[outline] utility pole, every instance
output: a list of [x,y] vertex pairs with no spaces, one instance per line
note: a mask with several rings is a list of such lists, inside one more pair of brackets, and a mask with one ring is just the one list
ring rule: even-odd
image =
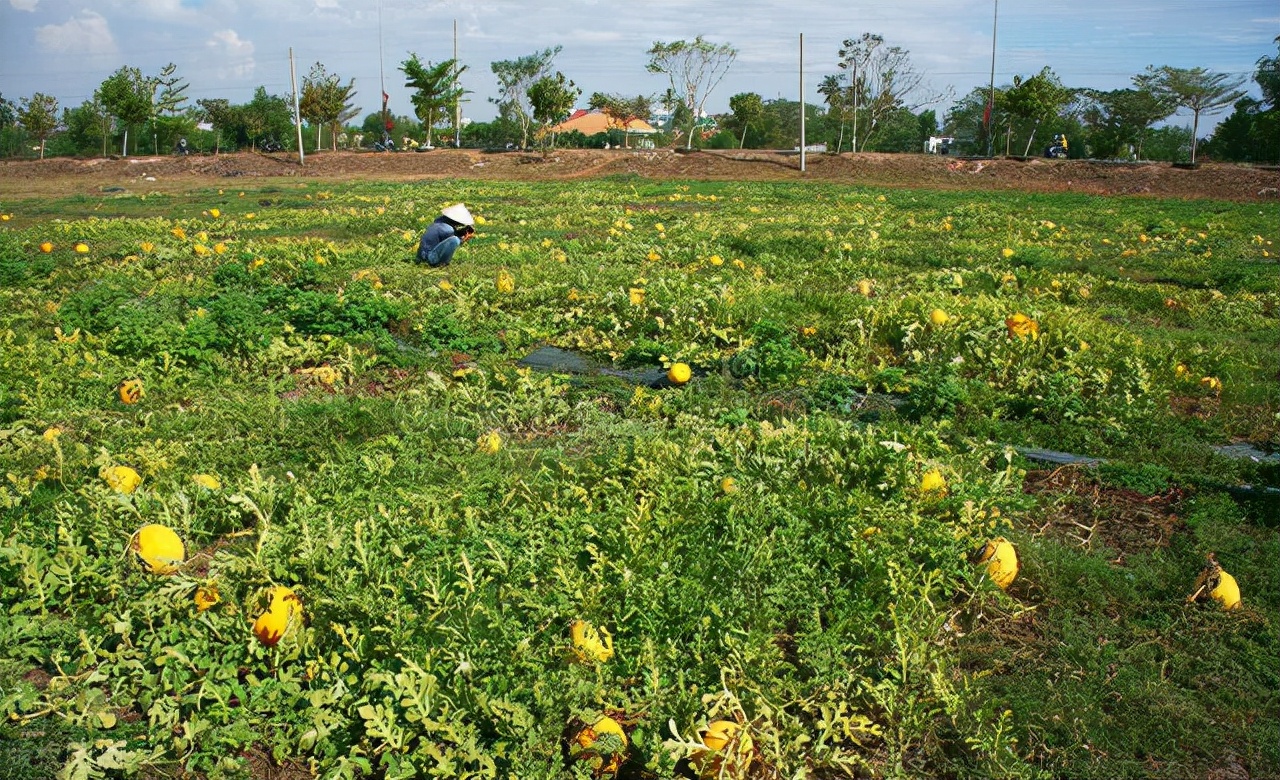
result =
[[858,115],[858,89],[857,60],[855,56],[852,62],[852,79],[851,88],[853,95],[853,115],[852,124],[851,151],[856,154],[858,150],[857,125]]
[[799,35],[799,59],[800,63],[799,84],[800,130],[800,170],[803,174],[806,170],[806,141],[804,83],[804,50],[803,33]]
[[[455,98],[455,148],[461,148],[461,134],[462,130],[461,121],[461,96],[459,93]],[[458,60],[458,50],[457,21],[455,17],[453,21],[453,45],[454,77],[453,86],[455,90],[458,88],[458,77],[459,73]]]
[[993,157],[994,127],[992,123],[994,118],[994,82],[998,12],[998,0],[994,0],[992,53],[989,95],[986,113],[986,118],[988,142],[987,157]]
[[383,51],[382,18],[382,2],[379,0],[378,9],[379,64],[380,74],[380,88],[382,100],[382,109],[381,113],[384,138],[389,138],[390,129],[388,126],[388,95],[385,89],[384,58]]
[[292,47],[290,47],[289,52],[291,83],[293,95],[293,99],[294,121],[298,146],[299,160],[300,166],[305,165],[305,153],[303,147],[302,131],[301,124],[299,102],[294,56]]

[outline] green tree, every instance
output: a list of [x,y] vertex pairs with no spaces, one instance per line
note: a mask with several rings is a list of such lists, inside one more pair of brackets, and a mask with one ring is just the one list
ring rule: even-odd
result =
[[[1233,114],[1218,124],[1210,141],[1212,154],[1221,159],[1237,161],[1280,162],[1280,106],[1276,103],[1280,95],[1280,54],[1270,57],[1264,56],[1257,61],[1254,78],[1262,93],[1262,101],[1245,97],[1236,102]],[[1274,41],[1280,45],[1280,36]]]
[[735,132],[739,130],[739,149],[744,148],[748,129],[753,126],[759,127],[764,118],[765,112],[763,98],[757,93],[750,92],[736,94],[729,99],[729,106],[732,112],[732,125]]
[[1039,126],[1042,122],[1056,120],[1075,95],[1075,91],[1065,87],[1047,65],[1038,74],[1025,79],[1015,75],[1012,88],[1002,92],[1004,106],[1011,118],[1022,119],[1031,126],[1023,156],[1029,153]]
[[[989,87],[983,86],[975,88],[955,102],[945,115],[943,122],[943,133],[956,139],[955,149],[971,154],[982,154],[987,152],[988,125],[985,120],[987,104],[990,97]],[[1004,94],[1011,85],[997,86],[994,106],[991,113],[989,128],[1011,125],[1012,120],[1004,106]]]
[[400,69],[406,76],[406,86],[414,90],[411,99],[417,117],[425,129],[427,146],[432,146],[432,132],[444,112],[458,101],[465,92],[459,84],[459,77],[466,67],[458,67],[457,59],[449,59],[438,64],[422,63],[416,53],[411,53],[410,58],[402,62]]
[[190,85],[177,74],[177,66],[171,62],[162,68],[159,75],[154,79],[155,85],[154,102],[151,120],[157,155],[160,147],[171,148],[177,137],[188,134],[194,127],[194,121],[189,108],[186,93]]
[[629,125],[634,121],[648,118],[652,112],[653,97],[648,95],[640,95],[630,98],[620,95],[596,92],[592,94],[588,102],[589,108],[603,112],[609,118],[611,126],[615,125],[620,129],[624,147],[629,146]]
[[513,60],[496,61],[491,63],[491,69],[498,81],[500,93],[499,97],[489,99],[499,106],[500,114],[504,114],[518,122],[521,130],[521,148],[527,147],[530,126],[533,120],[532,109],[529,103],[529,90],[537,81],[550,74],[551,63],[563,47],[557,46]]
[[843,83],[840,75],[830,74],[823,78],[818,87],[818,92],[823,96],[827,109],[827,117],[830,122],[836,124],[838,132],[834,151],[838,155],[842,149],[845,129],[848,118],[849,100],[848,102],[849,91]]
[[1193,118],[1190,160],[1193,165],[1196,161],[1198,125],[1201,114],[1212,115],[1233,104],[1246,94],[1240,87],[1245,79],[1225,73],[1216,73],[1199,67],[1186,69],[1163,66],[1159,68],[1149,67],[1144,73],[1134,77],[1136,84],[1180,109],[1185,109],[1192,112]]
[[288,147],[293,126],[291,102],[282,96],[269,95],[264,86],[258,86],[251,101],[238,108],[237,117],[239,121],[236,131],[237,142],[242,145],[247,144],[254,150],[262,138],[271,138],[280,142],[283,146]]
[[860,38],[844,40],[838,53],[840,74],[836,75],[833,84],[823,84],[828,93],[837,94],[843,89],[841,108],[849,111],[852,118],[852,147],[855,152],[871,143],[887,118],[903,108],[912,112],[946,98],[946,94],[937,92],[928,86],[922,73],[915,68],[906,49],[898,46],[887,46],[882,36],[865,32]]
[[343,125],[358,114],[360,108],[353,106],[354,80],[349,80],[344,86],[338,74],[329,74],[322,63],[316,62],[304,78],[299,99],[299,114],[317,127],[316,149],[321,147],[321,129],[328,126],[331,136],[331,149],[336,150],[337,137]]
[[0,130],[13,126],[17,120],[17,114],[16,107],[13,102],[4,98],[0,93]]
[[938,122],[937,115],[935,110],[930,109],[921,112],[917,117],[917,133],[914,151],[922,151],[929,138],[938,135]]
[[[1258,84],[1262,94],[1262,101],[1272,109],[1280,107],[1280,50],[1277,55],[1273,56],[1263,56],[1257,61],[1253,79]],[[1274,41],[1280,49],[1280,36],[1277,36]]]
[[1091,143],[1097,156],[1115,156],[1127,153],[1127,147],[1132,146],[1137,157],[1141,158],[1145,139],[1151,125],[1172,113],[1175,107],[1146,89],[1122,89],[1104,92],[1088,91],[1084,96],[1090,101],[1083,112],[1083,119],[1091,134]]
[[58,104],[56,98],[37,92],[29,98],[22,98],[16,118],[28,134],[40,141],[40,159],[44,158],[46,140],[58,126]]
[[156,81],[143,75],[139,69],[126,66],[121,68],[102,82],[97,94],[109,113],[120,122],[123,132],[122,154],[128,157],[128,140],[129,128],[142,125],[151,117],[154,109],[153,98],[156,88]]
[[72,153],[79,154],[92,154],[101,147],[101,154],[106,157],[106,145],[110,136],[112,117],[95,94],[93,99],[82,102],[80,106],[64,110],[62,123],[66,130],[65,134]]
[[581,89],[559,72],[555,72],[554,76],[545,76],[530,86],[527,95],[532,111],[534,120],[540,124],[539,134],[544,141],[544,150],[546,136],[551,135],[551,147],[555,142],[554,134],[549,132],[551,127],[565,118],[572,110],[576,100],[581,94]]
[[223,133],[228,132],[237,124],[239,110],[231,105],[228,100],[220,98],[214,99],[199,99],[197,103],[199,107],[199,115],[214,128],[215,155],[219,153]]
[[650,58],[646,68],[651,72],[668,75],[671,90],[681,101],[689,113],[686,148],[692,148],[694,129],[699,119],[703,115],[705,103],[710,94],[722,79],[737,56],[738,50],[727,44],[713,44],[698,36],[692,41],[655,42],[647,53]]

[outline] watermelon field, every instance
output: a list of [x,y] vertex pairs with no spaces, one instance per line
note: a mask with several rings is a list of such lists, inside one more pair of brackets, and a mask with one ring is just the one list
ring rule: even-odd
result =
[[[876,188],[817,183],[658,181],[623,175],[569,182],[237,180],[166,191],[122,190],[0,201],[0,773],[9,778],[1039,778],[1256,778],[1280,776],[1280,463],[1280,207],[1277,203]],[[411,262],[419,235],[443,207],[463,201],[477,217],[478,236],[439,271]],[[1054,462],[1055,452],[1089,457],[1087,464]]]

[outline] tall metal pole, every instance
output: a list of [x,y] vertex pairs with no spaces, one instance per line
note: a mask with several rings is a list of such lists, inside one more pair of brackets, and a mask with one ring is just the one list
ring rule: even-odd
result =
[[995,96],[994,85],[998,15],[998,0],[994,0],[992,55],[987,120],[988,147],[987,152],[988,157],[994,156],[993,150],[994,136],[994,100]]
[[806,146],[804,74],[804,53],[803,32],[799,37],[799,58],[800,62],[799,85],[800,125],[800,170],[803,174],[806,170]]
[[852,80],[851,87],[853,95],[853,111],[852,126],[851,149],[852,153],[857,153],[858,149],[857,127],[858,115],[858,89],[857,60],[855,56],[852,62]]
[[380,81],[380,89],[382,101],[382,120],[384,137],[389,137],[389,131],[386,126],[388,118],[387,102],[385,84],[382,26],[382,2],[379,0],[378,9],[379,55]]
[[[454,65],[453,86],[456,90],[458,85],[457,82],[459,73],[458,60],[458,50],[457,21],[455,17],[453,21],[453,53]],[[459,93],[455,99],[455,148],[461,148],[461,96]]]
[[305,165],[305,153],[303,148],[303,144],[301,122],[294,56],[292,47],[290,47],[289,52],[291,83],[293,94],[294,123],[295,124],[300,166]]

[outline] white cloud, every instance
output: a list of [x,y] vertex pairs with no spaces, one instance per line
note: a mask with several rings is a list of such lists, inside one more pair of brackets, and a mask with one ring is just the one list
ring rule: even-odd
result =
[[320,9],[334,9],[339,7],[339,3],[338,0],[315,0],[316,7]]
[[255,47],[252,41],[242,39],[234,29],[225,29],[213,33],[204,46],[216,57],[215,69],[225,78],[245,78],[253,74],[256,67],[254,56]]
[[60,25],[52,24],[35,28],[35,38],[38,45],[46,51],[58,53],[72,52],[82,55],[97,55],[114,53],[117,47],[106,18],[93,11],[83,10],[79,15]]
[[41,0],[10,0],[10,5],[17,10],[33,12]]

